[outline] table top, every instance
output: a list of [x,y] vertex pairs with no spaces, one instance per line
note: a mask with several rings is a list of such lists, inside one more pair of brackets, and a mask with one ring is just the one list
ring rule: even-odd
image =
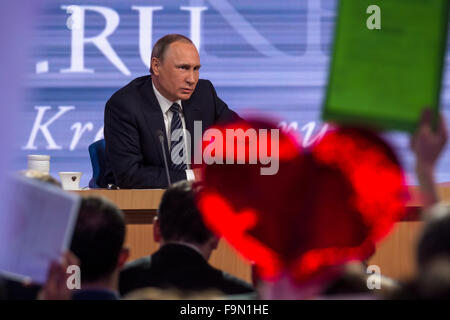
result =
[[156,210],[158,207],[161,200],[163,194],[165,190],[163,189],[124,189],[118,190],[96,189],[83,189],[83,190],[74,191],[83,196],[93,195],[106,197],[113,202],[120,208],[123,210]]
[[[156,210],[158,207],[165,189],[122,189],[118,190],[96,189],[83,189],[83,190],[74,191],[83,196],[94,195],[106,197],[117,205],[123,210]],[[409,188],[410,198],[407,204],[411,216],[408,220],[413,219],[413,220],[417,219],[415,212],[419,210],[422,204],[419,187],[417,186],[410,186]],[[442,201],[450,206],[450,182],[437,185],[439,195]]]

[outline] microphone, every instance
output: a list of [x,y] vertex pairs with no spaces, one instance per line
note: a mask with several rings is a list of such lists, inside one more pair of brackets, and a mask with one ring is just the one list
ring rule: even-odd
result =
[[166,154],[166,150],[164,140],[164,135],[162,131],[163,130],[157,130],[156,133],[161,144],[164,162],[166,175],[168,184],[169,187],[171,184],[171,182],[169,172],[167,159]]

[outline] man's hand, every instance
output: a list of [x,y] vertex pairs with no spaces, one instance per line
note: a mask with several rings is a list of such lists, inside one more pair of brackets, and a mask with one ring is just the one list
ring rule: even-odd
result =
[[443,149],[447,142],[447,134],[446,125],[443,117],[439,114],[439,120],[437,130],[433,131],[431,124],[432,113],[430,109],[426,109],[423,113],[421,119],[418,129],[411,140],[411,148],[414,152],[416,156],[417,165],[434,168],[435,165]]
[[67,285],[67,280],[70,275],[66,273],[68,266],[73,265],[79,265],[79,261],[77,257],[69,251],[64,254],[61,262],[52,261],[48,272],[47,281],[44,285],[42,290],[39,292],[38,299],[41,300],[72,300],[72,290],[69,289]]
[[202,168],[197,168],[193,169],[193,170],[195,178],[195,182],[199,182],[203,180],[204,176],[203,178],[203,173]]
[[448,138],[446,126],[443,116],[439,115],[438,127],[434,132],[431,126],[431,122],[432,114],[430,109],[428,109],[423,112],[419,126],[417,130],[411,139],[410,146],[416,157],[416,170],[421,190],[424,196],[424,206],[428,207],[433,205],[439,201],[435,185],[434,176],[435,165],[445,146]]

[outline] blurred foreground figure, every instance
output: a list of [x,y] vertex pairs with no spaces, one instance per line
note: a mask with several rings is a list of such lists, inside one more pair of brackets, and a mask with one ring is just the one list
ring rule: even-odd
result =
[[105,199],[96,197],[87,197],[82,200],[77,222],[74,232],[70,249],[80,261],[81,281],[81,289],[73,291],[73,300],[111,300],[119,298],[118,289],[118,279],[120,270],[128,258],[129,254],[128,249],[123,247],[125,238],[125,222],[123,214],[114,204]]
[[[75,229],[73,233],[70,250],[64,254],[61,261],[54,261],[50,266],[48,273],[47,281],[40,292],[38,298],[44,300],[116,300],[120,298],[118,288],[118,279],[120,270],[125,263],[129,255],[128,249],[123,247],[125,238],[125,222],[123,214],[119,208],[109,201],[100,197],[90,196],[82,199]],[[70,278],[69,267],[79,267],[79,281],[80,288],[69,288],[69,283],[73,284]]]
[[[216,161],[204,168],[205,186],[197,197],[198,204],[207,225],[217,234],[222,236],[244,256],[255,264],[257,273],[261,280],[258,290],[263,299],[299,299],[318,298],[345,273],[345,264],[352,261],[364,261],[373,254],[377,242],[384,237],[404,214],[407,193],[402,170],[392,149],[376,135],[367,131],[348,128],[341,128],[327,133],[322,140],[309,149],[302,149],[294,138],[282,132],[275,133],[276,124],[253,120],[217,128],[227,140],[212,147],[219,137],[214,137],[204,150],[215,148],[214,157]],[[274,174],[264,175],[261,169],[267,166],[268,161],[262,161],[261,152],[268,152],[272,164],[278,162],[278,171]],[[236,136],[226,134],[227,130],[247,132],[247,138],[241,139]]]
[[404,285],[401,291],[393,298],[402,299],[450,299],[450,211],[447,207],[447,212],[435,218],[427,223],[419,240],[417,251],[418,274],[414,280]]
[[392,298],[399,299],[450,299],[450,211],[447,205],[440,202],[434,177],[434,172],[438,161],[448,141],[448,135],[444,118],[440,115],[436,128],[432,128],[432,114],[430,110],[426,110],[423,114],[419,127],[411,140],[411,147],[416,157],[416,173],[418,178],[424,209],[422,213],[425,225],[418,242],[416,257],[418,269],[415,279],[405,284]]
[[24,170],[19,173],[25,176],[25,177],[41,181],[42,182],[49,183],[60,188],[62,187],[61,183],[56,179],[48,173],[40,172],[42,171],[27,169],[29,170]]
[[160,243],[160,249],[151,256],[145,257],[129,263],[120,275],[120,293],[124,295],[134,290],[147,287],[166,289],[176,289],[188,292],[197,292],[207,290],[215,290],[227,295],[253,292],[253,288],[247,283],[211,266],[208,262],[213,250],[217,248],[219,239],[210,232],[203,223],[201,215],[196,206],[194,199],[196,191],[192,182],[182,181],[170,186],[164,194],[158,210],[158,214],[154,222],[154,240]]

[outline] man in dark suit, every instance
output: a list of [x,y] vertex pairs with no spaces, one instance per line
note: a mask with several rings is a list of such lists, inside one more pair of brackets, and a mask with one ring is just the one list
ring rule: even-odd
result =
[[168,163],[170,180],[174,182],[182,180],[198,180],[198,172],[191,168],[190,162],[195,146],[200,141],[188,141],[190,137],[194,137],[194,121],[202,121],[202,132],[215,123],[240,119],[217,95],[212,83],[207,80],[199,80],[200,59],[197,50],[191,40],[179,34],[169,34],[157,41],[152,51],[150,75],[138,78],[119,90],[110,98],[105,107],[104,132],[106,147],[106,155],[109,168],[100,184],[103,188],[109,183],[113,183],[122,188],[162,188],[168,185],[164,163],[162,139]]
[[120,274],[119,289],[122,295],[126,294],[134,290],[147,287],[154,287],[164,289],[172,288],[189,292],[215,289],[227,294],[240,294],[253,292],[251,285],[211,266],[208,262],[209,257],[218,244],[218,239],[205,227],[200,213],[195,205],[193,183],[186,181],[181,181],[171,186],[164,194],[154,224],[154,240],[160,242],[160,249],[151,256],[138,259],[126,265]]

